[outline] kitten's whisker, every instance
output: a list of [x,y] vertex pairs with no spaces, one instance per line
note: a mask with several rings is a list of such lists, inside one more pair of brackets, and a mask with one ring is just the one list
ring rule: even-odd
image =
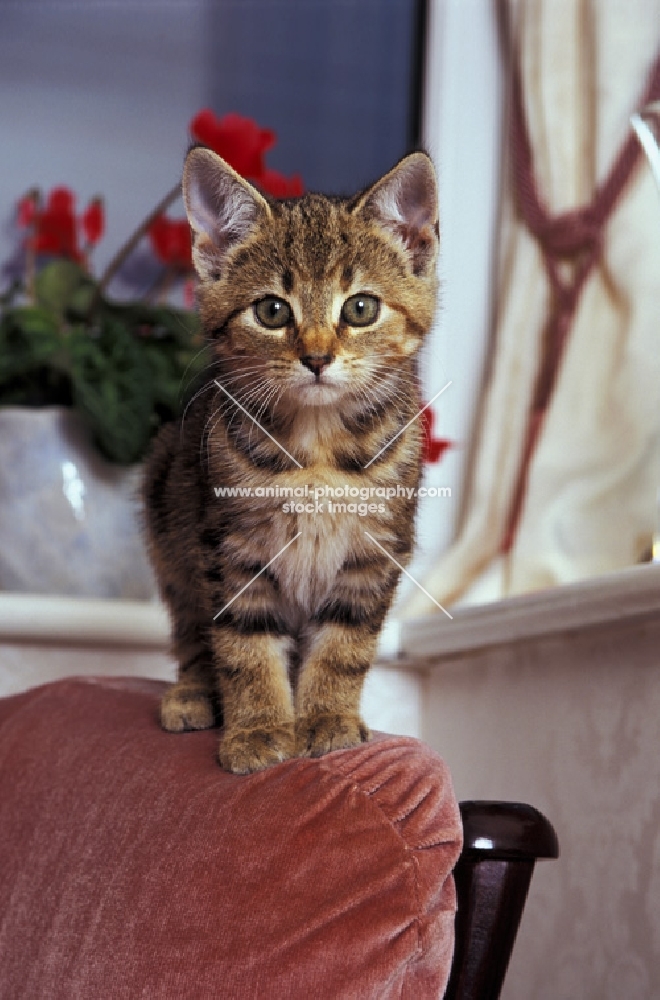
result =
[[267,406],[268,401],[274,390],[272,380],[265,379],[260,387],[260,391],[257,395],[261,395],[261,400],[257,398],[257,400],[260,404],[255,415],[255,420],[260,421]]
[[[247,391],[241,404],[246,410],[254,398],[262,391],[264,383],[262,379],[253,388],[247,387]],[[241,431],[243,427],[245,416],[239,407],[234,406],[232,414],[226,427],[227,432],[229,431],[238,411],[241,415]],[[232,400],[226,399],[226,408],[230,409],[232,405]],[[207,436],[207,457],[209,457],[209,439]]]
[[[266,396],[256,415],[256,421],[260,424],[264,413],[277,390],[277,384],[271,381],[270,386],[266,388]],[[253,429],[255,425],[251,421],[251,425],[248,437],[248,448],[250,445]]]
[[368,388],[374,411],[377,411],[381,407],[383,403],[388,404],[389,403],[399,405],[406,411],[410,409],[411,398],[409,394],[402,393],[395,390],[390,386],[386,384],[375,385],[371,384]]
[[[254,420],[249,420],[248,437],[248,449],[251,445],[251,438],[255,424],[254,422],[260,420],[263,409],[263,395],[268,392],[270,388],[270,384],[269,380],[263,380],[247,394],[241,402],[249,414],[254,403],[257,407],[256,413],[252,414]],[[245,424],[246,414],[241,410],[241,430],[242,432]]]
[[280,389],[280,390],[273,404],[271,413],[272,412],[273,416],[274,416],[276,408],[286,390],[286,386],[284,384]]
[[[263,376],[263,367],[258,368],[253,368],[244,370],[233,375],[232,377],[221,380],[216,378],[215,381],[226,389],[228,385],[232,387],[235,383],[247,378],[251,378]],[[249,387],[249,386],[240,387],[242,391]]]
[[405,389],[409,398],[409,387],[398,374],[394,374],[384,366],[381,368],[374,368],[367,374],[366,378],[367,384],[375,383],[379,386],[385,386],[398,394],[403,394]]
[[[246,378],[264,377],[262,371],[254,369],[256,370],[250,370],[236,375],[231,378],[224,380],[221,384],[226,388],[229,386]],[[246,388],[245,386],[240,388]]]
[[[207,418],[204,429],[201,436],[200,443],[200,462],[203,458],[203,451],[206,442],[206,451],[207,463],[210,457],[209,447],[211,436],[218,422],[223,418],[226,407],[226,401],[223,399],[220,406],[215,409],[211,415]],[[220,416],[209,429],[209,426],[219,412]]]
[[184,323],[182,317],[178,313],[174,312],[172,318],[174,318],[184,332],[188,334],[192,332],[190,327]]
[[[391,391],[390,387],[386,386],[384,392],[377,392],[372,394],[366,405],[367,410],[377,415],[379,408],[376,404],[377,400],[381,405],[385,405],[390,414],[393,410],[396,415],[397,423],[403,424],[410,415],[410,396],[402,393],[398,393]],[[380,418],[382,423],[388,417],[385,412]]]
[[[200,371],[198,375],[215,367],[225,365],[229,362],[240,359],[245,360],[244,355],[238,355],[226,357],[217,357],[213,360],[210,360]],[[242,371],[256,370],[267,367],[268,362],[257,362],[256,359],[249,359],[253,362],[251,366],[241,369],[232,368],[225,374],[233,374],[237,371],[240,375]]]
[[[184,388],[181,388],[179,392],[179,398],[184,397],[186,393],[194,382],[206,372],[209,371],[215,367],[224,364],[226,359],[220,358],[215,358],[215,360],[211,360],[194,376],[189,381]],[[201,350],[204,350],[213,345],[207,345]],[[182,383],[185,376],[185,372],[182,378]],[[195,356],[198,357],[201,351]],[[243,356],[235,356],[239,358]],[[187,367],[193,362],[191,361]]]
[[[259,370],[258,372],[247,372],[244,377],[250,379],[249,385],[240,386],[233,391],[236,393],[240,392],[247,393],[251,391],[253,384],[258,385],[265,380],[268,380],[268,376]],[[233,382],[238,382],[241,380],[238,376],[233,379],[227,379],[227,383],[233,386]],[[226,390],[227,385],[223,382],[222,384]]]
[[192,364],[194,363],[201,354],[211,346],[210,344],[205,344],[194,356],[188,363],[182,374],[181,378],[181,382],[179,390],[179,399],[181,399],[183,383],[185,379],[187,373]]
[[[184,412],[181,418],[182,427],[189,407],[193,404],[200,394],[213,385],[217,388],[216,380],[214,376],[208,382],[198,390],[195,393],[185,406]],[[209,369],[216,363],[212,363],[200,371],[199,375],[197,376],[189,382],[183,394],[185,398],[185,394],[196,379]]]
[[[304,468],[293,455],[285,449],[283,445],[265,428],[260,424],[262,432],[273,441],[277,446],[282,451],[289,457],[292,462],[300,468]],[[254,417],[242,405],[239,401],[232,398],[237,406],[241,408],[250,419],[254,421]]]
[[270,380],[262,378],[246,390],[243,396],[238,400],[249,413],[251,405],[255,402],[260,403],[263,390],[270,385]]
[[[234,407],[230,418],[224,430],[229,431],[236,417],[240,415],[241,423],[237,433],[242,434],[244,430],[246,414],[237,407]],[[251,390],[246,398],[248,405],[258,398],[264,389],[264,384],[263,382]],[[250,420],[248,434],[248,439],[247,444],[249,449],[252,441],[252,433],[254,429],[254,420]],[[226,410],[231,409],[231,401],[227,400]],[[262,406],[259,411],[259,415],[256,419],[258,420],[263,408]]]
[[390,403],[396,408],[397,414],[402,415],[402,408],[397,404],[401,403],[403,407],[403,415],[408,415],[410,406],[410,394],[405,392],[390,378],[376,372],[371,372],[366,385],[360,386],[365,392],[372,390],[372,397],[373,401],[371,405],[372,413],[378,409],[375,401]]
[[210,388],[214,387],[214,383],[212,380],[198,390],[192,398],[187,404],[182,415],[179,436],[180,442],[182,439],[184,421],[189,408],[199,396]]
[[[209,456],[208,450],[211,436],[217,424],[232,407],[232,401],[225,396],[221,396],[221,405],[214,410],[210,417],[208,417],[202,434],[202,438],[200,444],[200,452],[203,448],[205,439],[207,446],[207,459]],[[229,430],[236,414],[236,409],[234,406],[231,418],[225,430]],[[220,416],[215,422],[212,427],[208,429],[214,418],[219,412]],[[249,397],[255,391],[248,386],[247,388]],[[212,383],[217,390],[219,386],[215,378]],[[257,390],[259,389],[260,383],[257,383]],[[237,379],[242,376],[236,376]]]
[[[257,370],[243,372],[236,375],[233,378],[226,380],[231,384],[247,378],[254,379]],[[239,387],[244,399],[247,399],[251,394],[252,390],[251,385]],[[213,381],[217,390],[220,386],[218,380],[214,379]],[[225,396],[224,397],[227,403],[231,402]]]

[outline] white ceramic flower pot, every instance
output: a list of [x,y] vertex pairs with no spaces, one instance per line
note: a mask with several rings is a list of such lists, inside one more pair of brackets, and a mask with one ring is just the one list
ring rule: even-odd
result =
[[33,409],[25,407],[4,407],[0,409],[0,590],[36,593],[148,600],[156,596],[156,585],[143,542],[138,492],[142,466],[127,468],[107,463],[93,446],[80,417],[70,409],[55,407]]

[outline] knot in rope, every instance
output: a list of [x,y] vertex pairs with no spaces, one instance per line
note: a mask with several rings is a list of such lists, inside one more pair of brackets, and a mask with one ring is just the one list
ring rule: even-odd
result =
[[582,254],[596,255],[600,247],[602,228],[602,220],[596,219],[588,209],[575,209],[553,216],[547,216],[535,226],[533,232],[545,253],[552,258],[560,260],[572,259]]

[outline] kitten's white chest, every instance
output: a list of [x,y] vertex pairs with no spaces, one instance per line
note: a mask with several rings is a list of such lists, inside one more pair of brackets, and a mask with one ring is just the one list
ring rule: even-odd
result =
[[327,513],[327,505],[324,513],[295,515],[298,537],[276,560],[272,568],[280,583],[280,588],[285,601],[290,601],[307,613],[313,613],[321,605],[333,588],[338,574],[346,559],[354,549],[356,532],[355,517],[349,514],[335,515]]
[[306,408],[297,415],[291,433],[290,443],[295,442],[295,451],[307,467],[292,474],[283,485],[295,486],[306,485],[310,491],[307,496],[298,498],[300,503],[283,505],[274,519],[272,537],[280,543],[270,556],[282,549],[295,533],[299,535],[275,560],[272,569],[279,582],[283,604],[290,604],[293,613],[313,614],[328,597],[347,558],[364,548],[365,519],[354,509],[348,511],[349,503],[333,504],[334,492],[314,496],[318,487],[331,488],[343,500],[349,500],[347,485],[362,485],[370,476],[341,473],[323,460],[323,456],[331,457],[337,441],[347,434],[337,412],[323,408]]

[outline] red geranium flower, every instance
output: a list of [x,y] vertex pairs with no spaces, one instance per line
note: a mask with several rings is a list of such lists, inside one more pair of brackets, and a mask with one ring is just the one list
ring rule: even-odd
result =
[[103,235],[105,227],[105,221],[103,200],[99,197],[95,197],[89,204],[85,211],[82,215],[80,221],[86,239],[89,246],[95,245]]
[[452,447],[453,443],[450,439],[433,438],[433,427],[435,414],[429,405],[421,414],[420,419],[422,423],[423,433],[423,449],[422,453],[423,461],[429,463],[435,463],[441,460],[446,450]]
[[35,221],[35,232],[32,243],[35,252],[65,256],[77,261],[82,260],[77,245],[77,226],[74,212],[75,200],[73,193],[67,187],[56,187],[50,192],[44,209],[37,214]]
[[186,272],[192,270],[191,234],[187,220],[172,220],[160,215],[151,225],[149,229],[149,235],[154,252],[161,262],[182,271]]
[[220,119],[209,109],[204,109],[193,118],[189,127],[192,136],[219,155],[242,176],[254,182],[266,192],[277,198],[296,197],[302,195],[304,189],[302,180],[298,174],[288,179],[276,171],[266,168],[263,155],[275,144],[276,136],[272,130],[262,129],[252,120],[231,112]]
[[83,262],[83,256],[78,247],[78,228],[81,227],[89,247],[93,245],[102,237],[104,229],[104,213],[101,198],[94,199],[79,219],[75,215],[75,196],[69,188],[62,186],[51,189],[44,208],[40,208],[40,194],[35,190],[28,192],[17,204],[17,220],[20,227],[31,229],[28,245],[34,252],[68,257],[78,262]]
[[277,141],[274,131],[259,128],[253,120],[231,113],[220,119],[209,109],[203,109],[190,122],[190,131],[193,137],[216,152],[240,174],[248,178],[260,177],[264,170],[263,155]]

